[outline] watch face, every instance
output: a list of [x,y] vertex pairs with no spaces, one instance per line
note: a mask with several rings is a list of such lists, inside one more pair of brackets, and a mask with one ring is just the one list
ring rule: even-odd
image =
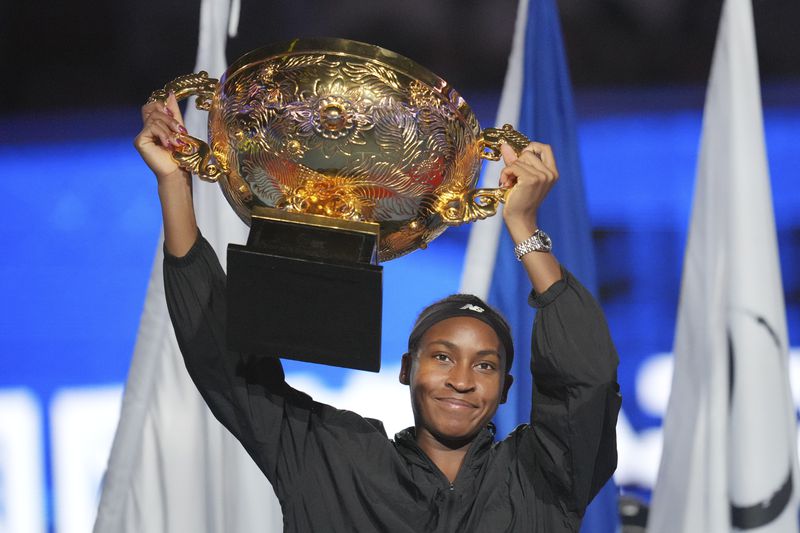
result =
[[553,241],[550,240],[550,236],[546,233],[541,230],[536,232],[536,236],[539,241],[541,245],[541,251],[549,252],[553,246]]

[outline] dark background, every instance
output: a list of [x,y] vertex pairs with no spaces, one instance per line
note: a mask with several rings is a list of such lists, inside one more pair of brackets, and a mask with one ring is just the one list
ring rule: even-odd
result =
[[[193,70],[196,54],[200,1],[146,0],[131,2],[28,2],[4,0],[0,13],[0,58],[4,72],[0,114],[38,113],[56,109],[76,109],[139,106],[153,90],[176,76]],[[244,52],[265,44],[305,36],[333,36],[371,42],[413,58],[450,82],[468,98],[471,93],[498,91],[502,86],[516,11],[515,0],[438,0],[374,1],[344,0],[329,2],[298,0],[291,2],[242,0],[239,34],[228,43],[229,63]],[[573,82],[576,88],[706,84],[721,5],[720,0],[561,0],[559,4]],[[762,77],[765,82],[800,80],[800,3],[790,0],[754,0],[754,9]]]

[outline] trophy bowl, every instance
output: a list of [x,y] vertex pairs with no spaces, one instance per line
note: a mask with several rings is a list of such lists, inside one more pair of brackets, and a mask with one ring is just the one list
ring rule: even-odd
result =
[[507,191],[502,189],[474,189],[483,159],[499,160],[499,144],[506,141],[518,152],[528,144],[528,139],[508,126],[481,130],[472,109],[447,82],[406,57],[372,45],[342,39],[302,39],[268,46],[247,53],[232,64],[218,82],[203,72],[181,76],[154,93],[151,99],[164,101],[171,91],[180,99],[195,95],[197,108],[209,110],[208,142],[186,135],[181,137],[187,144],[172,155],[181,166],[205,180],[218,182],[226,198],[239,217],[249,226],[255,213],[273,210],[309,216],[321,220],[373,223],[379,225],[378,261],[390,260],[426,246],[449,226],[493,216]]

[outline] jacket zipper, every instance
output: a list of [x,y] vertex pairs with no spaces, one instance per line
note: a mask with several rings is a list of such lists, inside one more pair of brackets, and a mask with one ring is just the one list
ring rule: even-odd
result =
[[455,479],[451,482],[438,467],[419,447],[415,441],[411,441],[413,444],[413,448],[417,454],[425,460],[447,485],[449,491],[455,491],[455,486],[459,479],[463,470],[469,463],[475,452],[476,446],[476,441],[472,442],[469,449],[459,470]]
[[449,485],[449,490],[454,492],[456,483],[458,482],[461,476],[463,471],[468,467],[471,461],[477,447],[476,443],[477,437],[472,442],[465,456],[461,466],[458,471],[455,479],[450,483],[448,479]]

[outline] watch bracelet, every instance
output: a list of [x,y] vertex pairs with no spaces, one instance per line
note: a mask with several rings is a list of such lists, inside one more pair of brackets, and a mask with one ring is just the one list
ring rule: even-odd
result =
[[541,229],[537,229],[531,236],[515,245],[514,250],[517,260],[521,262],[523,257],[529,253],[535,251],[548,252],[551,250],[545,244],[540,237],[540,233],[544,233]]

